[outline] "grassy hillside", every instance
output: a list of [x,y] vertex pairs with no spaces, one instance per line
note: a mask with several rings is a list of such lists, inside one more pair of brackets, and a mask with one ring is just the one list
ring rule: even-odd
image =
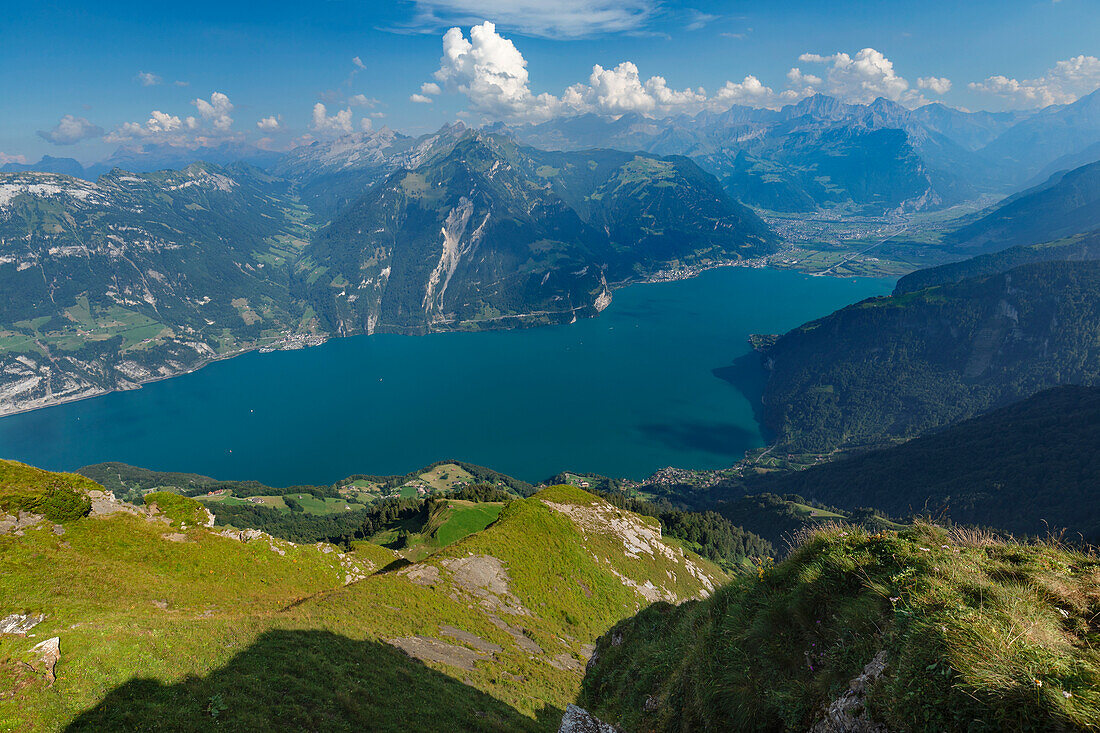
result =
[[835,448],[914,436],[1012,402],[1057,384],[1093,384],[1100,376],[1100,261],[1031,263],[1004,272],[889,297],[869,299],[802,326],[781,337],[764,354],[770,372],[763,396],[763,418],[786,448],[794,452],[826,452]]
[[[18,527],[0,517],[0,619],[12,613],[46,615],[29,637],[0,635],[0,729],[35,730],[173,729],[478,730],[555,730],[563,707],[577,696],[589,645],[613,623],[658,599],[674,601],[703,596],[724,577],[715,567],[658,536],[656,522],[624,512],[576,488],[555,487],[507,504],[495,523],[412,565],[377,545],[359,542],[346,554],[327,544],[296,545],[256,533],[220,532],[179,523],[94,493],[92,515],[56,527],[48,520]],[[30,648],[51,636],[60,638],[54,683]],[[180,509],[200,507],[195,501],[172,494]],[[63,480],[43,471],[40,481]]]
[[833,725],[819,730],[894,730],[1008,731],[1095,730],[1100,724],[1100,627],[1100,559],[1054,546],[1006,544],[976,533],[952,533],[924,524],[899,533],[826,528],[811,534],[788,560],[722,587],[711,599],[675,607],[660,603],[619,624],[600,640],[579,703],[605,721],[631,731],[738,730],[808,730],[829,716]]
[[[1072,537],[1079,534],[1092,543],[1100,541],[1100,405],[1100,387],[1062,386],[1039,393],[1026,400],[896,446],[813,467],[801,472],[760,476],[746,480],[746,490],[799,494],[850,509],[869,505],[899,517],[923,512],[965,523],[994,527],[1019,534],[1044,535],[1049,531],[1067,530]],[[750,522],[739,522],[753,530]]]

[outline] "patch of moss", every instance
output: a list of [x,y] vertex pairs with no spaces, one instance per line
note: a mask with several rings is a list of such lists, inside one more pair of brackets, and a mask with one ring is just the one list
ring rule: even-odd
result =
[[48,472],[17,462],[0,460],[0,510],[11,513],[25,511],[43,515],[52,522],[63,523],[75,521],[90,513],[91,503],[85,492],[102,488],[88,478],[74,474]]

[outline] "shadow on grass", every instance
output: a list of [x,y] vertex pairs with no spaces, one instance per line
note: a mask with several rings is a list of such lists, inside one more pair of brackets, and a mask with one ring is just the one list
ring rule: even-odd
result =
[[189,677],[173,685],[150,679],[133,679],[109,693],[98,705],[74,718],[67,731],[146,730],[201,731],[220,729],[239,731],[556,731],[563,711],[545,706],[534,721],[500,700],[430,668],[389,645],[375,641],[357,641],[325,631],[269,631],[222,668],[204,677]]

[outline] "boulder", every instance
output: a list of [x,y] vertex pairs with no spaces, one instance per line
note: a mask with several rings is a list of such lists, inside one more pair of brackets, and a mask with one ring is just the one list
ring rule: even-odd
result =
[[56,665],[60,658],[60,637],[53,637],[35,645],[30,652],[34,659],[32,667],[36,673],[44,674],[51,685],[56,681],[55,669]]
[[25,636],[29,631],[40,623],[46,618],[45,614],[12,614],[0,619],[0,634],[8,634]]
[[605,723],[578,706],[568,704],[557,733],[621,733],[621,728]]

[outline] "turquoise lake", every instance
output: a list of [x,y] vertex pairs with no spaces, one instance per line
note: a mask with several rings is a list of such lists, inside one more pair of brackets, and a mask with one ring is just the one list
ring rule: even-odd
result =
[[275,486],[330,483],[353,473],[401,474],[443,458],[463,459],[535,482],[566,469],[641,479],[661,467],[714,468],[729,466],[764,441],[748,397],[712,372],[749,353],[749,334],[782,332],[853,302],[892,290],[893,280],[817,277],[771,269],[719,268],[691,280],[635,285],[615,292],[612,304],[598,317],[570,325],[521,330],[417,336],[377,335],[338,339],[301,351],[247,354],[144,388],[0,418],[0,455],[57,471],[114,459],[152,469],[200,473],[223,479],[254,479]]

